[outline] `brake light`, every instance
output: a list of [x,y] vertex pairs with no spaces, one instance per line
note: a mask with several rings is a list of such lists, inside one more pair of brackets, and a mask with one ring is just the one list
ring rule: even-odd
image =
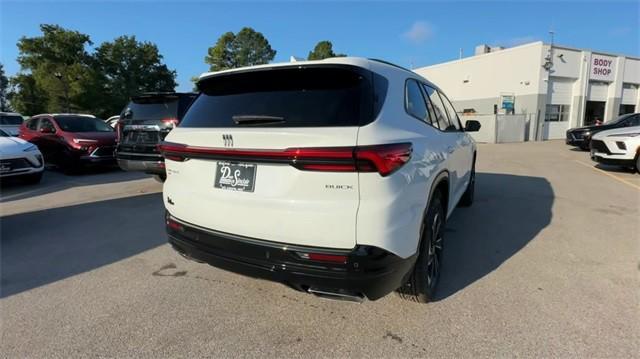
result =
[[179,121],[177,118],[172,117],[168,118],[165,118],[160,121],[166,125],[170,125],[171,127],[175,127],[178,125]]
[[410,160],[412,149],[411,143],[399,143],[368,146],[346,147],[311,148],[290,148],[283,150],[258,150],[200,147],[164,142],[158,145],[158,149],[166,159],[182,162],[189,158],[197,158],[259,162],[266,163],[281,163],[288,164],[300,170],[313,171],[342,172],[378,172],[381,176],[386,176],[394,172]]

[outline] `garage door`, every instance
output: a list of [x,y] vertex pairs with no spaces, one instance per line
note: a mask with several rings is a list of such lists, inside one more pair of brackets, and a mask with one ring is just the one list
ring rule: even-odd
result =
[[622,101],[621,99],[622,104],[624,104],[635,105],[638,98],[638,86],[633,84],[623,84],[622,95]]
[[560,79],[551,79],[550,94],[547,104],[564,105],[570,105],[572,97],[572,91],[574,80]]
[[590,82],[588,92],[588,101],[606,101],[608,92],[608,83],[596,82]]

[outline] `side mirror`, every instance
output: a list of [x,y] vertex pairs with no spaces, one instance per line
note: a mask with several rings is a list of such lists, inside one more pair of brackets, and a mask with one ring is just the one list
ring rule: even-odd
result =
[[467,120],[465,124],[465,132],[476,132],[480,130],[481,126],[480,122],[476,120]]
[[40,128],[39,132],[45,134],[50,134],[54,132],[54,130],[52,128],[48,127],[42,127],[44,128]]

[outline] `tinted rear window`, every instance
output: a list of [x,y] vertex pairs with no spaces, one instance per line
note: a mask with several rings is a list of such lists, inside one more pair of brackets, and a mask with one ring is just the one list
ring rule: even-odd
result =
[[199,87],[202,92],[192,105],[180,126],[185,127],[238,127],[242,126],[261,127],[324,127],[365,125],[373,120],[374,96],[371,73],[366,70],[347,66],[325,67],[301,67],[263,70],[217,76],[200,82]]
[[56,116],[55,119],[58,125],[63,131],[68,132],[110,132],[115,131],[109,126],[102,120],[95,118],[79,116]]
[[0,125],[21,125],[23,121],[23,117],[16,115],[0,115]]
[[130,119],[151,120],[160,120],[166,118],[176,118],[178,115],[178,97],[172,98],[149,98],[137,99],[129,103],[121,113],[122,118]]

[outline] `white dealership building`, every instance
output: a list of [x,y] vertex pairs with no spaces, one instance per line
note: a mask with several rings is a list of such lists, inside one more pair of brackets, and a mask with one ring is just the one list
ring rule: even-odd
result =
[[597,51],[534,42],[511,48],[492,48],[486,45],[479,45],[472,56],[453,61],[420,68],[414,70],[442,88],[452,101],[458,111],[466,115],[499,114],[525,115],[527,123],[527,139],[535,140],[564,138],[566,129],[601,121],[608,121],[623,113],[640,112],[640,58]]

